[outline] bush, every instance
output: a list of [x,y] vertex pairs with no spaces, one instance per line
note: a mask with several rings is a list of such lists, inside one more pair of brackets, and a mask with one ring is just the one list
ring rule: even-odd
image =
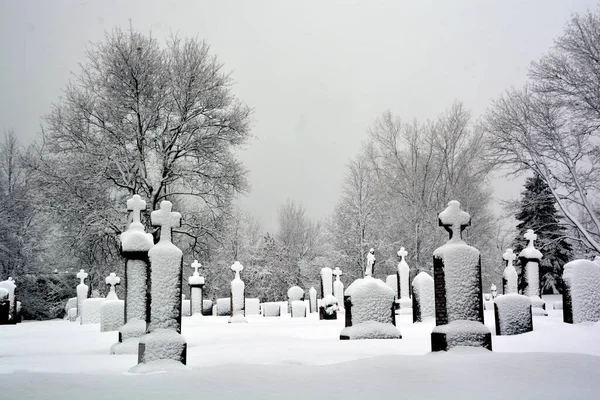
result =
[[64,307],[69,298],[76,296],[76,288],[78,281],[75,274],[42,274],[40,275],[24,275],[16,278],[17,290],[16,292],[17,298],[21,303],[22,313],[23,319],[30,320],[44,320],[64,317],[65,313]]

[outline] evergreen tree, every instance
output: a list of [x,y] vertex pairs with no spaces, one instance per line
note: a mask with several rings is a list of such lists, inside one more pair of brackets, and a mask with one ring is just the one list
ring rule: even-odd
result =
[[[553,293],[557,292],[562,293],[563,284],[562,279],[563,266],[571,260],[572,247],[565,238],[565,228],[561,223],[561,218],[556,207],[556,201],[547,184],[538,174],[526,180],[525,189],[521,194],[521,198],[519,202],[519,210],[514,217],[521,222],[517,226],[518,234],[513,243],[513,247],[516,255],[529,243],[523,236],[528,229],[533,229],[537,235],[536,246],[542,253],[543,257],[540,263],[540,282],[542,294]],[[519,289],[523,290],[519,282]]]

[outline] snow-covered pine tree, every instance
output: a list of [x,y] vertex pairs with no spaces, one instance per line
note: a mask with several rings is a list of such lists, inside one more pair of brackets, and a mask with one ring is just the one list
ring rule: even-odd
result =
[[[542,253],[543,257],[540,264],[540,282],[542,294],[562,292],[562,273],[564,264],[571,260],[572,247],[565,238],[566,230],[561,222],[561,218],[556,207],[556,201],[546,183],[538,174],[526,179],[525,189],[521,194],[521,198],[518,203],[518,211],[514,217],[521,222],[517,225],[518,233],[513,243],[514,252],[518,254],[528,243],[523,236],[527,229],[533,229],[537,235],[536,246]],[[519,277],[519,289],[521,292],[521,277]]]

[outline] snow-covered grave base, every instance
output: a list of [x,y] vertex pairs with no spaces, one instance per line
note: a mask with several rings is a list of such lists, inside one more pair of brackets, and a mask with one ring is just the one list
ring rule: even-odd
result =
[[101,306],[100,310],[101,316],[101,332],[110,331],[114,331],[118,330],[124,323],[124,300],[106,300]]
[[87,298],[82,303],[82,309],[80,314],[81,320],[81,324],[101,323],[101,314],[100,310],[102,305],[106,300],[105,298]]
[[[397,325],[403,333],[403,340],[371,340],[339,341],[339,332],[344,326],[343,319],[319,321],[316,313],[293,319],[286,314],[279,318],[247,317],[250,323],[231,326],[225,317],[182,318],[182,334],[188,344],[186,368],[182,366],[145,364],[146,371],[170,370],[166,373],[143,375],[128,374],[129,369],[137,364],[137,354],[109,355],[108,350],[115,340],[115,332],[100,332],[98,324],[80,325],[61,320],[27,322],[13,326],[0,326],[0,385],[3,399],[80,399],[92,393],[94,399],[126,398],[131,399],[197,399],[201,388],[202,398],[287,399],[316,397],[352,399],[356,398],[397,399],[406,398],[448,399],[461,398],[494,400],[511,398],[544,399],[596,399],[600,393],[598,374],[600,367],[600,324],[566,324],[562,322],[562,312],[548,307],[549,317],[534,317],[535,331],[515,336],[494,336],[494,352],[473,348],[455,348],[448,352],[430,353],[430,334],[435,325],[433,319],[413,325],[411,316],[397,316]],[[493,312],[485,311],[486,326],[495,333]],[[344,376],[344,384],[332,385],[331,371]],[[543,296],[543,300],[555,302],[560,298]],[[549,377],[559,377],[555,384],[549,384]],[[231,376],[236,376],[235,385],[231,385]]]

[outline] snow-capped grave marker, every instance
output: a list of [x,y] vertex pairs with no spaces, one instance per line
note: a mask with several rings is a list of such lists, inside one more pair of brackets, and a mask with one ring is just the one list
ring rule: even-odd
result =
[[340,277],[343,273],[339,267],[336,267],[333,271],[333,276],[334,274],[336,278],[333,284],[333,294],[337,301],[339,307],[340,305],[340,308],[344,301],[344,284],[341,282]]
[[100,308],[101,324],[101,331],[114,331],[119,329],[124,323],[124,300],[119,300],[115,290],[116,285],[120,284],[120,279],[115,273],[111,273],[105,280],[105,284],[110,285],[110,291]]
[[216,310],[216,315],[219,316],[231,316],[231,297],[227,298],[217,298],[215,306]]
[[366,269],[364,274],[365,278],[367,276],[373,276],[376,260],[374,253],[375,252],[374,248],[371,248],[367,254],[367,262]]
[[245,301],[245,314],[246,316],[251,315],[260,315],[260,299],[258,298],[246,298]]
[[408,253],[403,246],[397,253],[400,258],[397,269],[398,285],[399,298],[400,312],[402,314],[412,314],[412,301],[410,297],[410,269],[405,259]]
[[483,323],[483,300],[482,293],[480,253],[477,249],[466,244],[461,237],[461,233],[470,223],[470,215],[460,209],[460,202],[453,200],[448,203],[448,207],[438,215],[439,225],[444,227],[449,233],[449,239],[447,243],[435,250],[433,254],[436,324],[431,336],[432,351],[447,350],[456,346],[472,346],[492,349],[491,332]]
[[516,259],[516,255],[513,253],[513,249],[508,248],[503,255],[503,258],[506,262],[506,266],[503,273],[502,284],[503,294],[507,294],[518,293],[518,276],[515,268],[513,264],[514,260]]
[[515,335],[533,331],[532,307],[530,298],[516,293],[512,293],[500,296],[494,299],[494,309],[495,317],[496,335]]
[[8,277],[8,279],[0,282],[0,288],[5,289],[8,293],[9,308],[8,317],[8,324],[16,324],[18,319],[17,314],[16,288],[15,280],[11,277]]
[[188,285],[190,286],[191,306],[191,314],[193,315],[202,316],[203,296],[203,286],[205,285],[205,281],[204,277],[200,276],[198,270],[200,268],[202,268],[202,264],[196,260],[190,265],[194,270],[193,275],[188,278]]
[[10,308],[9,292],[6,288],[0,287],[0,325],[6,325],[10,323],[10,312],[11,306]]
[[305,298],[305,293],[303,289],[301,287],[297,286],[293,286],[288,289],[287,293],[288,299],[288,313],[292,313],[292,303],[295,301],[304,300]]
[[89,275],[83,271],[85,270],[81,269],[76,276],[80,281],[76,289],[77,293],[77,315],[81,317],[82,307],[83,301],[88,298],[88,293],[89,287],[83,282]]
[[533,315],[548,315],[545,309],[545,303],[540,297],[540,283],[539,262],[543,256],[541,252],[534,247],[534,242],[537,238],[537,236],[531,228],[525,233],[524,238],[528,240],[528,245],[519,253],[519,257],[522,268],[521,271],[521,278],[524,286],[524,290],[523,294],[531,298]]
[[245,317],[245,285],[240,277],[240,273],[243,269],[243,265],[239,261],[235,261],[231,268],[235,275],[234,279],[231,283],[231,316],[228,321],[230,323],[246,323],[247,321]]
[[321,269],[321,290],[322,296],[321,303],[319,307],[319,320],[328,320],[337,319],[337,315],[338,305],[337,299],[333,295],[333,284],[332,271],[330,267],[325,267]]
[[315,288],[311,287],[309,290],[309,297],[310,313],[314,313],[317,312],[318,307],[317,306],[317,292]]
[[413,322],[422,322],[428,319],[435,318],[435,307],[434,284],[434,280],[430,275],[423,271],[422,270],[415,278],[412,283],[412,304]]
[[276,302],[267,302],[261,304],[263,318],[264,317],[279,317],[281,314],[281,307],[280,303]]
[[181,333],[182,281],[182,251],[172,243],[172,229],[181,225],[181,214],[172,210],[172,202],[164,200],[160,205],[160,209],[151,213],[151,224],[155,227],[160,227],[160,241],[150,249],[148,253],[151,270],[151,322],[148,328],[148,333],[139,339],[138,366],[132,368],[131,373],[145,369],[140,365],[159,360],[172,360],[172,362],[186,364],[187,343]]
[[295,300],[291,302],[291,317],[294,318],[305,318],[307,315],[306,308],[306,304],[304,300]]
[[575,260],[565,264],[563,274],[564,287],[563,294],[563,319],[565,323],[572,323],[593,322],[600,321],[600,264],[587,260]]
[[382,280],[367,276],[367,277],[355,280],[344,292],[344,303],[346,311],[345,318],[345,327],[340,334],[340,340],[369,339],[402,339],[401,332],[395,327],[395,293]]

